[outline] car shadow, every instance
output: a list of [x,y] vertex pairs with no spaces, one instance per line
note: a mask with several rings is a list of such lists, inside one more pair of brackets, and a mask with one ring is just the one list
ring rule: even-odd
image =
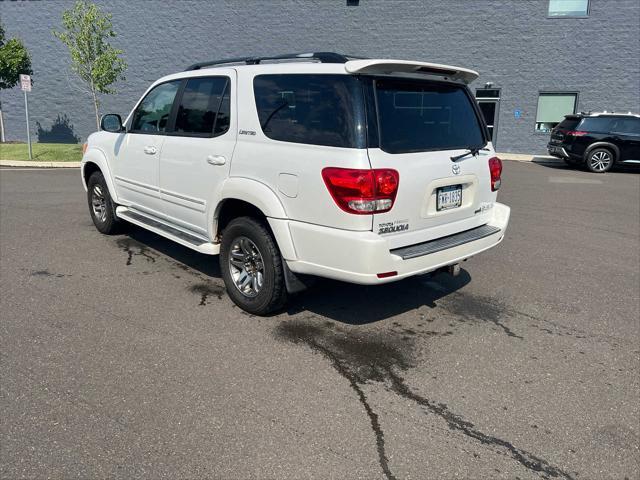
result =
[[[291,297],[285,309],[274,315],[296,315],[306,311],[342,323],[352,325],[362,325],[381,321],[424,306],[434,308],[438,300],[462,288],[472,280],[467,270],[461,269],[459,275],[454,277],[446,273],[425,274],[378,286],[364,286],[326,279],[319,279],[307,290]],[[150,248],[174,261],[178,266],[191,269],[207,277],[221,279],[218,257],[201,254],[140,227],[129,225],[126,234],[130,240],[137,243],[137,248]]]
[[449,295],[465,286],[472,280],[468,271],[461,269],[459,275],[455,277],[445,273],[426,274],[408,278],[397,282],[374,286],[366,286],[322,279],[315,285],[290,300],[287,313],[292,315],[305,311],[313,313],[341,323],[352,325],[362,325],[381,321],[422,307],[435,308],[438,300]]

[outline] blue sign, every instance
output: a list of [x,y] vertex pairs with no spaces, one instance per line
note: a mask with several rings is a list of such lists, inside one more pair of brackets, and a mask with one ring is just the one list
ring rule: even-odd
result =
[[522,115],[522,111],[518,109],[514,110],[514,118],[516,119],[520,119]]

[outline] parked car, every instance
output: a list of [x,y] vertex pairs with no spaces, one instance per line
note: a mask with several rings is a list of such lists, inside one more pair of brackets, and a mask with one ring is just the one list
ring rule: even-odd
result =
[[381,284],[440,269],[457,273],[459,262],[496,245],[503,239],[511,209],[495,201],[501,183],[502,163],[494,154],[481,113],[467,86],[479,74],[464,68],[412,61],[360,59],[333,53],[314,53],[274,57],[231,59],[195,64],[183,72],[163,77],[152,84],[123,123],[118,115],[104,115],[101,131],[90,135],[82,161],[82,180],[87,191],[90,214],[98,231],[113,234],[122,221],[133,223],[204,254],[219,255],[220,268],[228,294],[237,305],[253,314],[266,314],[283,306],[288,295],[304,288],[310,275],[363,284]]
[[571,166],[584,165],[591,171],[597,173],[603,173],[609,171],[616,163],[625,164],[640,164],[640,115],[634,114],[604,113],[583,113],[565,116],[565,119],[552,130],[548,150],[550,154],[564,160]]

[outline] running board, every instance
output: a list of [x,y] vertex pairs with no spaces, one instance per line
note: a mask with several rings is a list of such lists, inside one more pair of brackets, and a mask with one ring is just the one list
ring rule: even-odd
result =
[[123,206],[117,206],[116,211],[117,217],[146,229],[182,245],[204,254],[211,255],[219,255],[220,245],[208,242],[203,238],[199,236],[185,232],[146,215]]

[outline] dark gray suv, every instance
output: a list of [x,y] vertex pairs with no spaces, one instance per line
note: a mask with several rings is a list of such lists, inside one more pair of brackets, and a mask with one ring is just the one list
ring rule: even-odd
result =
[[551,131],[551,139],[547,146],[550,154],[564,160],[571,166],[584,165],[591,171],[597,173],[603,173],[610,170],[615,163],[640,165],[640,115],[611,113],[583,113],[565,116],[564,120]]

